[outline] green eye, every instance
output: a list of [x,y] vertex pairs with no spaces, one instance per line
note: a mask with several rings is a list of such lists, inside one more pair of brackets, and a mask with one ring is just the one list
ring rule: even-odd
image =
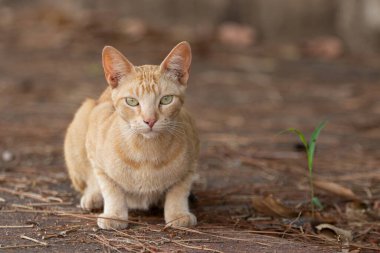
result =
[[139,105],[139,104],[138,100],[134,98],[128,97],[127,99],[126,97],[126,102],[128,105],[133,107]]
[[161,106],[162,105],[166,105],[170,104],[173,100],[173,95],[167,95],[163,97],[162,97],[160,101]]

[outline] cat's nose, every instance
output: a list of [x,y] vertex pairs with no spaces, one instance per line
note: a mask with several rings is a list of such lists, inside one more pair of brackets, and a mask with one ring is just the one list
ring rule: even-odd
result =
[[144,124],[145,122],[148,126],[149,125],[150,128],[153,128],[154,125],[157,121],[157,119],[153,119],[155,118],[152,119],[144,120]]

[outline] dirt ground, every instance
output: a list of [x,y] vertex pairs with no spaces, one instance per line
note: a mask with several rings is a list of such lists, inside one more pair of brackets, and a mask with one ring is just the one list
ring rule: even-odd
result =
[[[83,213],[78,206],[80,196],[72,189],[66,172],[62,152],[62,144],[65,130],[78,106],[87,97],[97,97],[106,86],[101,66],[101,51],[103,46],[110,43],[121,50],[136,65],[148,63],[158,64],[176,43],[172,40],[151,38],[145,41],[126,43],[121,38],[89,40],[85,35],[59,48],[26,46],[20,37],[15,43],[6,40],[0,48],[0,155],[0,251],[9,252],[256,252],[380,252],[380,62],[375,57],[365,58],[344,57],[333,62],[301,57],[289,58],[276,56],[269,47],[255,47],[246,51],[215,45],[193,44],[194,58],[186,105],[196,120],[201,138],[200,179],[193,189],[192,208],[199,221],[197,228],[184,230],[165,228],[162,210],[131,213],[131,228],[121,231],[105,231],[97,229],[95,221],[96,213]],[[334,182],[334,188],[316,187],[316,193],[325,207],[314,219],[309,218],[309,191],[305,156],[296,137],[289,134],[276,135],[282,130],[292,127],[301,128],[308,136],[318,123],[325,119],[329,120],[318,141],[315,165],[315,178],[324,184]],[[326,229],[319,232],[315,227],[320,224],[331,224],[353,234],[350,239],[332,233]],[[295,211],[290,214],[284,214],[276,200],[284,204],[284,209]],[[266,202],[277,203],[266,208],[258,208]]]

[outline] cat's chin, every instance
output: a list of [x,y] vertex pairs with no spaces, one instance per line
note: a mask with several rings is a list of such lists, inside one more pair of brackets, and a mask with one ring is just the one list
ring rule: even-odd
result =
[[151,139],[155,138],[159,136],[159,133],[154,131],[148,131],[150,132],[142,133],[141,134],[142,136],[147,139]]

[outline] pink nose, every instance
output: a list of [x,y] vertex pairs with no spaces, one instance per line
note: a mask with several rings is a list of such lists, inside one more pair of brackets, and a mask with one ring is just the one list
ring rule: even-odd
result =
[[149,125],[150,128],[153,128],[154,124],[158,121],[155,119],[147,119],[149,120],[144,120],[144,124],[145,122],[148,126]]

